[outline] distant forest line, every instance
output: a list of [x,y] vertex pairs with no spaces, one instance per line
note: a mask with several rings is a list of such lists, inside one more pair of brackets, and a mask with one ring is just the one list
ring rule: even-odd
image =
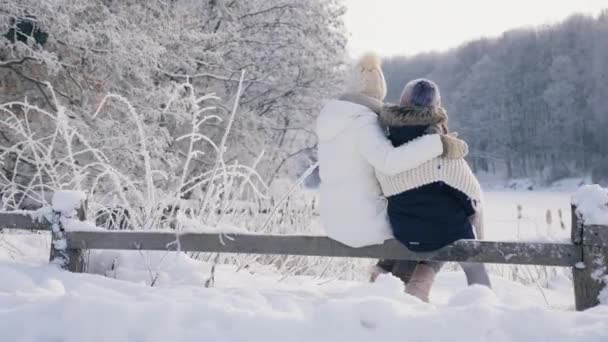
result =
[[522,29],[506,32],[500,38],[476,40],[444,53],[431,53],[408,57],[396,57],[385,60],[383,66],[389,90],[387,101],[398,102],[402,87],[408,80],[423,77],[436,81],[441,87],[443,102],[450,115],[450,127],[469,143],[471,152],[469,159],[476,173],[486,172],[510,178],[529,177],[548,182],[571,176],[591,176],[595,182],[606,182],[608,174],[608,9],[596,17],[576,15],[559,24],[535,29]]

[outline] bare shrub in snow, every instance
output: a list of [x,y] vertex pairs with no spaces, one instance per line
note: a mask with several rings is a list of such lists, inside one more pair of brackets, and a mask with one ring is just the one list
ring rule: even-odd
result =
[[[200,230],[227,233],[240,231],[283,234],[294,233],[324,235],[316,218],[317,196],[302,189],[299,183],[277,182],[268,195],[267,187],[255,169],[260,158],[251,166],[225,160],[226,143],[237,114],[241,87],[234,101],[228,123],[212,113],[216,108],[204,105],[213,97],[208,95],[197,97],[192,84],[183,84],[181,88],[188,89],[188,96],[174,96],[173,101],[183,116],[190,115],[190,130],[176,139],[188,144],[184,161],[173,169],[178,171],[172,174],[156,169],[150,161],[150,138],[143,127],[142,117],[124,97],[113,94],[104,97],[96,110],[87,116],[102,117],[109,103],[125,106],[135,127],[138,140],[131,148],[138,152],[137,159],[143,166],[144,178],[121,172],[102,151],[91,146],[87,136],[71,125],[70,113],[57,97],[53,97],[55,111],[48,111],[25,101],[7,103],[0,106],[0,110],[5,114],[0,124],[20,136],[21,143],[5,147],[0,155],[1,160],[13,160],[11,176],[0,178],[1,210],[48,205],[52,192],[63,189],[76,189],[87,193],[89,201],[89,218],[114,229],[149,229]],[[315,257],[239,255],[222,255],[194,253],[193,257],[206,261],[235,264],[241,269],[255,270],[261,265],[273,265],[285,276],[302,274],[358,279],[365,278],[364,268],[370,262]],[[190,174],[191,161],[208,151],[213,150],[215,162],[200,173]],[[212,120],[226,128],[219,142],[202,133],[203,124]],[[31,128],[33,120],[44,123],[53,134],[45,135]],[[29,173],[30,182],[25,186],[18,179],[23,173]],[[154,265],[150,265],[151,280],[155,278]],[[184,199],[188,193],[194,193],[188,200]],[[49,84],[50,94],[55,93]]]

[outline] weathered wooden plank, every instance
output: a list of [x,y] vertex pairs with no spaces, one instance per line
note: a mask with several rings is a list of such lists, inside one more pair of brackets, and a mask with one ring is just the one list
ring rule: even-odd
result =
[[315,256],[416,260],[458,261],[515,264],[529,264],[553,266],[571,266],[581,261],[580,247],[569,244],[478,241],[459,241],[452,245],[431,253],[416,253],[410,251],[397,241],[393,240],[380,245],[357,248],[349,247],[326,237],[312,236],[277,235],[231,235],[231,239],[225,236],[220,240],[219,234],[187,233],[178,235],[166,232],[140,231],[89,231],[85,232],[67,232],[68,248],[105,249],[177,250],[187,251],[256,254],[275,254]]
[[[53,211],[53,216],[51,224],[51,233],[52,237],[50,255],[49,259],[51,263],[56,264],[62,268],[75,273],[80,273],[84,272],[85,265],[84,258],[84,252],[82,248],[68,246],[67,241],[67,235],[62,220],[72,218],[71,215],[62,216],[61,212]],[[80,203],[80,205],[76,210],[76,217],[81,220],[86,219],[86,201]]]
[[16,212],[18,213],[10,212],[0,212],[0,229],[11,229],[34,230],[50,230],[50,223],[46,219],[42,218],[41,220],[35,219],[30,215],[26,212]]
[[55,264],[64,269],[65,269],[68,264],[69,260],[69,256],[66,250],[66,245],[65,232],[62,226],[61,221],[61,214],[58,212],[53,212],[53,216],[51,220],[51,241],[49,261],[50,263]]
[[608,248],[608,227],[604,226],[592,225],[594,226],[585,226],[584,228],[583,245],[590,246],[603,246]]
[[584,226],[582,218],[576,212],[573,206],[572,242],[576,244],[581,244],[582,261],[575,266],[572,270],[573,274],[573,284],[576,310],[581,311],[595,306],[599,304],[598,297],[604,285],[603,279],[608,273],[608,251],[607,236],[605,233],[608,228],[599,226]]
[[583,228],[582,221],[580,218],[579,214],[575,205],[571,205],[571,239],[572,243],[577,244],[581,244],[582,242],[583,232]]
[[[69,246],[67,250],[68,255],[68,259],[67,270],[76,273],[82,273],[86,271],[85,266],[86,267],[84,250],[79,248],[69,248]],[[81,221],[86,221],[88,203],[85,199],[84,203],[83,201],[78,209],[77,207],[76,214],[77,218]]]
[[604,280],[608,275],[608,248],[604,248],[595,246],[583,246],[583,262],[573,269],[573,279],[574,285],[576,310],[581,311],[599,305],[599,295],[603,288],[607,285]]
[[[588,304],[588,292],[585,284],[589,275],[587,270],[583,261],[578,263],[572,268],[573,280],[573,288],[575,300],[575,308],[579,311],[584,310]],[[583,228],[582,221],[577,212],[576,206],[572,205],[571,208],[572,212],[571,237],[572,244],[578,245],[582,244],[583,234]],[[582,246],[581,246],[581,258],[584,254]]]

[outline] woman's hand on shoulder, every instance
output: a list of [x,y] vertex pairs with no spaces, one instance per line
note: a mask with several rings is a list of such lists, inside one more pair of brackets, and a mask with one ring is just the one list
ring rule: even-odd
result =
[[441,139],[443,146],[443,152],[442,157],[452,159],[460,159],[466,157],[468,154],[468,144],[464,141],[457,138],[458,134],[455,132],[451,133],[441,135]]

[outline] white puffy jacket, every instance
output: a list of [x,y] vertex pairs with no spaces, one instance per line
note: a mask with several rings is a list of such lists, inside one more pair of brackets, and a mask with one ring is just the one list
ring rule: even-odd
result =
[[329,237],[352,247],[359,247],[383,243],[385,240],[393,238],[386,214],[386,203],[375,175],[375,169],[387,175],[393,175],[416,167],[442,154],[443,148],[439,135],[426,135],[400,147],[394,148],[382,129],[377,115],[367,107],[350,102],[335,100],[331,100],[325,106],[318,117],[316,129],[319,142],[318,152],[321,182],[320,191],[321,200],[320,208],[321,220]]

